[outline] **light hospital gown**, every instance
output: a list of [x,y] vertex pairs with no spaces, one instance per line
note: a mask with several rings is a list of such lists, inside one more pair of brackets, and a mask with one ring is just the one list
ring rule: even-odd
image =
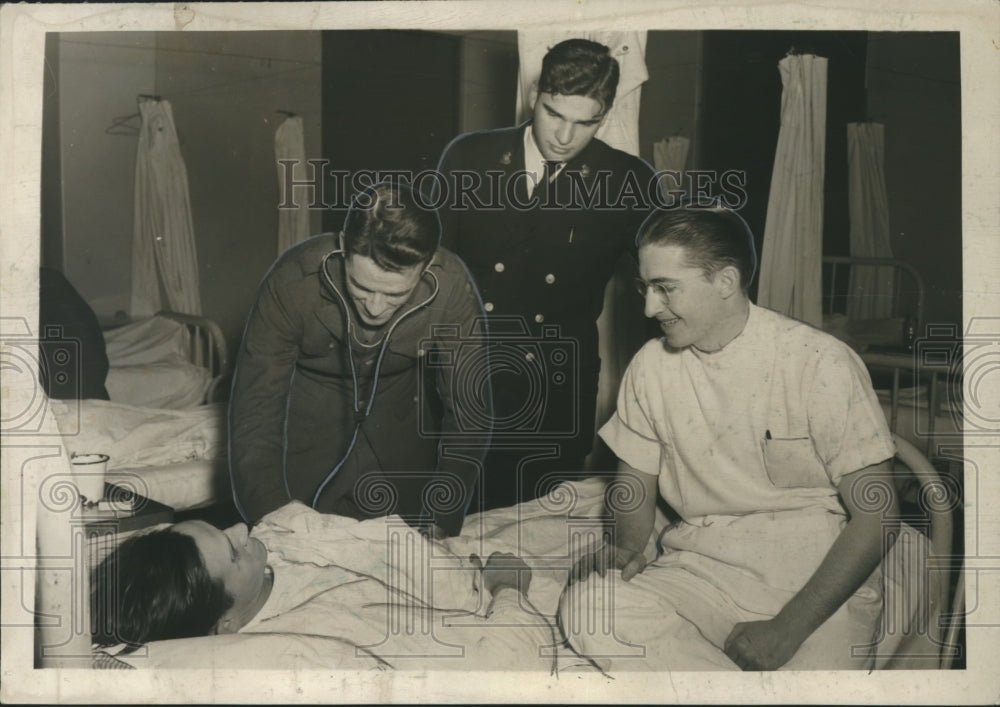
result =
[[384,666],[408,670],[477,670],[490,669],[549,670],[555,665],[545,649],[555,643],[552,629],[513,588],[506,587],[493,596],[473,590],[473,572],[465,558],[453,557],[452,564],[416,530],[401,522],[391,524],[372,522],[364,524],[334,515],[321,514],[295,501],[265,516],[252,533],[268,547],[268,562],[274,571],[274,586],[266,603],[241,634],[271,633],[336,638],[345,653],[353,653],[361,665],[375,661]]
[[[639,471],[657,476],[659,492],[683,520],[660,536],[664,553],[627,584],[614,571],[576,584],[564,601],[561,618],[573,647],[617,669],[691,670],[737,668],[721,650],[735,623],[771,618],[806,583],[847,521],[836,486],[846,474],[893,457],[894,445],[865,368],[853,351],[835,339],[804,324],[751,304],[747,325],[738,337],[716,353],[668,349],[661,340],[649,341],[631,362],[620,389],[617,412],[599,433],[618,457]],[[786,668],[868,668],[868,660],[851,656],[850,646],[871,644],[877,626],[881,600],[878,569],[850,600],[806,641]]]

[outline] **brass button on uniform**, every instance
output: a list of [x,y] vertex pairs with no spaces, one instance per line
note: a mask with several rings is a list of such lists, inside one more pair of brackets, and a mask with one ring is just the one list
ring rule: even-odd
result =
[[487,312],[492,312],[494,308],[494,304],[491,302],[486,302],[484,305],[484,310]]
[[534,319],[536,323],[540,323],[544,322],[544,315],[540,314],[536,314],[534,318]]
[[497,262],[494,267],[495,271],[498,273],[502,273],[505,269],[505,265],[501,262]]
[[555,278],[554,274],[549,273],[545,277],[545,282],[548,284],[552,284],[554,283],[556,278]]

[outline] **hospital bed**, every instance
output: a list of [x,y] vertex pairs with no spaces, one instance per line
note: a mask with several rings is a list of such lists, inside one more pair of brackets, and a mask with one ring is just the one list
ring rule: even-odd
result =
[[122,326],[103,330],[110,369],[105,383],[111,399],[118,403],[157,408],[184,409],[221,399],[225,395],[224,382],[227,378],[229,363],[225,341],[218,325],[205,317],[163,310],[151,317],[138,320]]
[[[524,651],[533,652],[542,675],[566,672],[600,672],[593,661],[574,652],[559,639],[556,616],[573,553],[600,540],[602,536],[605,483],[597,479],[564,483],[544,498],[512,507],[495,509],[467,516],[461,535],[431,544],[396,516],[359,521],[327,514],[318,519],[339,532],[330,569],[343,575],[342,585],[320,592],[326,594],[375,574],[386,583],[385,611],[364,612],[360,606],[336,606],[318,613],[301,631],[256,632],[151,642],[128,654],[93,648],[93,666],[103,668],[175,669],[180,668],[253,668],[273,670],[350,670],[422,670],[423,659],[392,652],[393,641],[426,631],[430,646],[440,648],[442,655],[423,655],[445,669],[466,670],[462,648],[434,641],[434,633],[440,622],[469,626],[466,634],[473,642],[489,628],[468,620],[468,609],[483,614],[484,605],[458,607],[441,597],[445,591],[419,591],[420,582],[445,582],[460,569],[471,583],[470,555],[474,553],[485,559],[495,551],[518,554],[530,564],[533,576],[527,597],[550,644],[520,646],[520,655],[497,655],[490,660],[489,670],[504,670],[513,659],[523,666]],[[74,509],[70,508],[56,521],[42,525],[39,533],[79,533],[73,522]],[[311,528],[312,532],[299,535],[299,546],[281,546],[286,560],[309,550],[310,537],[330,531]],[[407,617],[415,604],[435,610],[432,619],[409,623]],[[325,563],[332,558],[307,554],[299,563],[313,567]],[[385,638],[354,649],[356,636],[374,634]],[[59,589],[40,581],[41,592]],[[89,596],[85,582],[76,596]],[[59,604],[43,597],[40,606]]]
[[923,324],[925,289],[923,278],[916,268],[899,259],[848,256],[824,256],[822,260],[823,306],[823,329],[847,342],[860,353],[869,349],[906,351],[911,347]]
[[[469,516],[460,536],[429,546],[395,516],[359,522],[330,515],[321,517],[341,532],[333,557],[299,557],[306,564],[329,562],[344,574],[344,586],[374,572],[387,581],[387,611],[364,614],[359,607],[343,606],[320,616],[303,631],[246,633],[152,642],[129,654],[94,648],[94,667],[154,669],[193,668],[253,668],[332,671],[383,670],[399,667],[402,656],[389,654],[393,638],[408,630],[433,632],[439,621],[464,621],[462,612],[436,598],[442,593],[420,592],[417,602],[441,610],[431,622],[406,623],[405,601],[398,600],[417,583],[470,566],[465,560],[473,552],[485,558],[495,551],[518,553],[532,568],[533,578],[527,597],[552,635],[551,645],[521,647],[537,653],[542,674],[601,673],[597,657],[581,656],[560,638],[558,613],[570,566],[581,550],[601,542],[606,488],[601,480],[566,481],[543,498],[508,508],[499,508]],[[912,529],[896,541],[902,552],[886,575],[897,578],[902,573],[908,588],[887,601],[887,619],[873,646],[869,646],[877,668],[947,669],[961,653],[956,627],[962,613],[962,586],[949,598],[950,579],[956,572],[950,553],[953,507],[935,471],[917,449],[902,441],[899,461],[919,475],[926,499],[924,535]],[[40,535],[76,533],[71,516],[40,523]],[[59,606],[59,601],[43,595],[60,591],[60,584],[41,581],[41,607]],[[385,637],[356,650],[350,641],[358,632]],[[655,537],[670,521],[659,510],[647,553],[655,550]],[[468,668],[450,646],[442,644],[441,651],[452,651],[456,671]],[[506,657],[498,654],[489,669],[504,670]],[[489,627],[471,627],[470,640]],[[913,587],[921,587],[920,601],[914,601]],[[87,597],[86,578],[78,596]],[[41,548],[56,544],[40,537]],[[297,552],[308,552],[306,545],[298,545]],[[421,669],[418,661],[408,669]]]
[[[919,271],[901,259],[827,256],[823,260],[823,329],[851,345],[867,366],[891,430],[924,451],[933,463],[946,465],[944,449],[962,444],[962,371],[958,332],[951,326],[927,325],[924,318],[925,284]],[[858,299],[873,296],[862,292],[857,283],[864,268],[883,290],[874,296],[884,299],[878,316],[859,315]]]
[[105,383],[111,400],[50,401],[69,454],[101,453],[109,455],[107,481],[180,511],[210,505],[231,496],[226,462],[225,403],[229,382],[229,358],[219,325],[203,317],[161,310],[157,315],[104,331],[110,369]]

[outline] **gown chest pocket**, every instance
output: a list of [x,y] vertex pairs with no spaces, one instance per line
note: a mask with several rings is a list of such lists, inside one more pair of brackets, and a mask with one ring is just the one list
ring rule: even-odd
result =
[[772,437],[768,435],[761,441],[766,471],[770,480],[775,486],[788,488],[799,487],[828,487],[831,483],[822,462],[817,455],[811,439],[807,437]]

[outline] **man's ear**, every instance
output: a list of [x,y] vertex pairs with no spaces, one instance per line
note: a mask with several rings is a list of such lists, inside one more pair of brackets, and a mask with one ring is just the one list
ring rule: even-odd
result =
[[533,113],[535,104],[538,99],[539,92],[538,89],[538,84],[537,80],[533,81],[529,90],[528,103],[530,107],[530,112]]
[[337,238],[338,240],[338,247],[341,251],[345,250],[344,241],[344,230],[339,231]]
[[235,618],[227,614],[220,618],[213,628],[211,634],[212,635],[220,635],[237,633],[240,627],[236,625],[236,621]]
[[729,265],[716,272],[715,279],[719,292],[723,299],[727,299],[740,291],[740,275],[738,270],[735,266]]

